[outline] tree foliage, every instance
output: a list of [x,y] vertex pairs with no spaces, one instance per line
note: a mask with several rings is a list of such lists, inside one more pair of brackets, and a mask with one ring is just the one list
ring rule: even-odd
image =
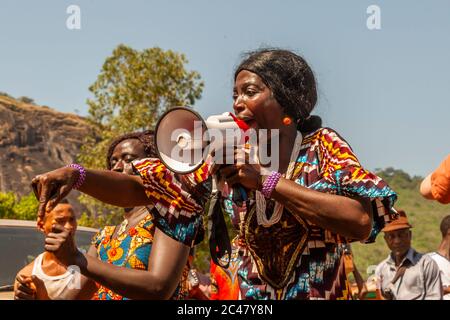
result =
[[417,189],[419,186],[423,178],[418,176],[414,176],[412,177],[407,173],[400,169],[395,169],[389,166],[388,168],[381,170],[380,169],[376,170],[376,174],[385,180],[392,188],[397,189]]
[[7,219],[13,219],[15,215],[14,208],[14,206],[17,200],[15,195],[11,192],[7,192],[9,193],[0,193],[0,218]]
[[[78,225],[100,229],[106,226],[118,225],[123,219],[123,212],[120,208],[112,207],[108,213],[99,215],[100,214],[89,214],[84,212],[77,221]],[[98,204],[101,206],[101,203]]]
[[31,220],[36,220],[37,218],[38,201],[36,199],[33,193],[24,196],[19,199],[12,191],[7,193],[0,193],[0,218],[5,219]]
[[[87,167],[100,169],[105,167],[107,149],[112,139],[122,134],[140,130],[153,129],[160,115],[170,107],[184,105],[193,105],[201,96],[203,85],[198,72],[186,70],[185,66],[188,62],[185,55],[170,50],[166,51],[156,47],[139,51],[124,45],[119,45],[105,61],[96,81],[89,88],[94,97],[87,100],[89,111],[88,120],[94,128],[93,134],[86,137],[79,156],[78,161]],[[111,206],[107,206],[84,195],[79,198],[89,211],[81,222],[94,227],[105,219],[99,217],[106,212],[112,213],[107,219],[112,223],[121,219],[122,210]]]
[[17,99],[17,100],[28,104],[35,104],[35,103],[34,99],[30,98],[31,97],[22,96],[18,98]]

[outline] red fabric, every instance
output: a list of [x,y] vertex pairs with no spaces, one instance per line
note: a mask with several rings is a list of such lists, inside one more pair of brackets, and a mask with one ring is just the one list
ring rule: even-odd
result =
[[230,268],[226,269],[216,265],[212,260],[211,263],[210,271],[211,283],[211,289],[210,300],[238,300],[240,290],[236,272],[230,263]]

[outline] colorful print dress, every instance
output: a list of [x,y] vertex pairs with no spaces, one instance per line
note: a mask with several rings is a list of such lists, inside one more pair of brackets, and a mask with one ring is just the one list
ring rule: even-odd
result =
[[[148,270],[148,262],[151,250],[155,230],[155,226],[152,221],[153,217],[151,214],[147,214],[135,227],[130,228],[127,232],[121,234],[112,239],[117,226],[107,226],[100,230],[93,238],[92,243],[96,248],[99,259],[117,266],[142,270]],[[98,290],[94,295],[93,300],[128,300],[128,299],[97,283]],[[187,294],[187,288],[184,284],[187,280],[187,266],[183,272],[182,280],[172,299],[183,299]]]
[[[224,211],[230,215],[233,224],[239,233],[239,259],[237,271],[240,290],[239,299],[350,299],[349,283],[345,273],[343,254],[344,244],[354,241],[317,226],[300,216],[285,209],[279,222],[269,227],[258,225],[256,217],[256,205],[254,195],[250,194],[248,203],[242,207],[238,207],[230,201],[231,196],[224,200]],[[347,142],[334,130],[327,128],[322,128],[303,137],[292,180],[304,187],[321,192],[350,197],[368,198],[372,206],[372,231],[366,243],[372,242],[385,224],[397,218],[397,213],[392,208],[397,197],[394,191],[380,178],[362,167]],[[196,195],[183,191],[181,182],[157,160],[142,160],[134,163],[144,182],[148,196],[158,202],[157,220],[163,231],[170,236],[188,245],[192,245],[196,234],[200,231],[204,204]],[[205,166],[198,171],[184,178],[191,183],[191,188],[202,186],[207,179],[207,167]],[[270,216],[273,211],[274,202],[270,200],[267,204],[266,215]]]

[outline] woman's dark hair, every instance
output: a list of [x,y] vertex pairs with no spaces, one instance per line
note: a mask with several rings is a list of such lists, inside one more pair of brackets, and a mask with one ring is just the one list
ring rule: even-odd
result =
[[134,139],[139,140],[143,145],[146,156],[153,158],[157,158],[158,157],[155,146],[154,141],[154,130],[145,130],[147,131],[130,133],[122,135],[114,139],[111,143],[108,149],[106,160],[106,166],[108,170],[112,169],[110,161],[113,152],[116,146],[120,143],[125,140]]
[[440,226],[440,230],[442,234],[442,237],[445,237],[447,235],[448,231],[450,228],[450,215],[448,215],[442,219]]
[[298,128],[301,132],[309,132],[314,131],[322,125],[321,117],[310,115],[316,105],[317,99],[317,94],[315,78],[311,69],[304,59],[291,51],[278,49],[261,49],[256,51],[250,52],[237,68],[234,75],[236,80],[237,76],[243,69],[254,73],[261,77],[265,84],[270,88],[273,93],[274,97],[284,109],[286,114],[297,120]]

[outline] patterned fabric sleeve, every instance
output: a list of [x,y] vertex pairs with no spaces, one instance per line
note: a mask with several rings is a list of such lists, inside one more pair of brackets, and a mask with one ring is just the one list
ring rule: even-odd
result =
[[397,213],[392,209],[397,197],[396,193],[379,177],[361,167],[360,163],[354,154],[351,148],[344,139],[339,136],[334,130],[325,127],[320,134],[319,151],[321,179],[309,187],[315,190],[343,196],[366,198],[370,199],[372,204],[373,212],[372,230],[370,236],[363,242],[368,243],[374,242],[376,237],[384,225],[396,219]]
[[103,231],[105,229],[101,229],[94,235],[91,241],[91,245],[93,245],[97,250],[100,245],[101,244]]
[[203,210],[210,193],[210,187],[208,173],[208,167],[205,165],[193,173],[185,175],[177,175],[170,171],[156,157],[133,161],[133,166],[142,179],[145,189],[145,193],[155,206],[151,213],[155,216],[153,221],[157,227],[170,237],[188,246],[192,246],[198,242],[203,230],[202,215]]

